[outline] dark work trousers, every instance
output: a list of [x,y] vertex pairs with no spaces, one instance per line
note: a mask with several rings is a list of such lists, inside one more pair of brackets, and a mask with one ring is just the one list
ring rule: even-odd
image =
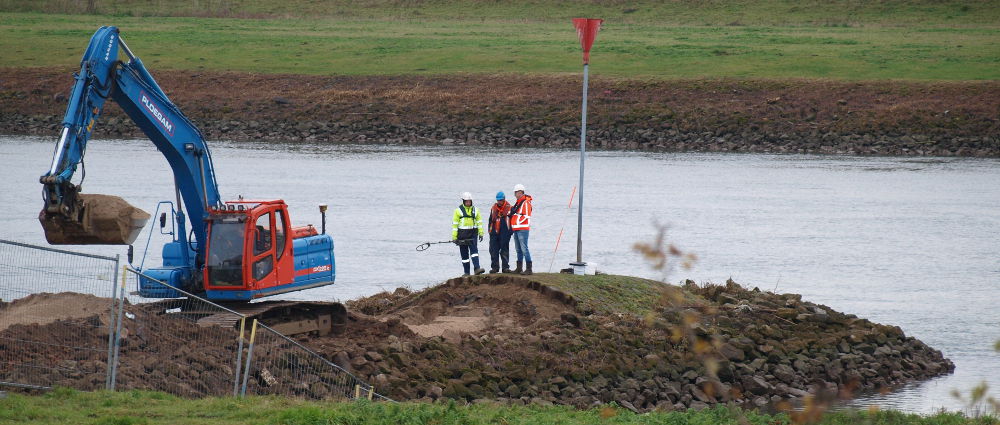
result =
[[460,245],[459,247],[465,274],[470,274],[470,255],[473,269],[480,269],[480,264],[478,250],[478,244],[474,241],[469,245]]
[[509,269],[509,243],[513,232],[507,231],[508,232],[490,233],[490,246],[489,250],[491,258],[491,270],[500,270],[500,265],[502,261],[502,269]]

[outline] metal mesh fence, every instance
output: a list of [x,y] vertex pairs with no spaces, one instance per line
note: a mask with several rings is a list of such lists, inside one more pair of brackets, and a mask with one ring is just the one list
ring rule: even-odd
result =
[[368,384],[294,340],[239,313],[143,275],[145,287],[161,285],[164,293],[182,294],[182,298],[152,299],[137,296],[141,273],[128,267],[119,270],[119,258],[79,253],[8,241],[0,239],[0,385],[36,389],[64,386],[83,390],[108,389],[151,389],[188,397],[240,395],[278,395],[319,399],[346,399],[363,398],[389,401]]
[[125,300],[121,316],[121,328],[114,352],[118,354],[114,373],[114,389],[146,389],[163,391],[186,397],[217,396],[233,395],[239,379],[241,348],[240,327],[244,317],[238,313],[147,277],[146,285],[163,285],[165,289],[175,289],[185,297],[175,299],[151,300],[131,295],[137,289],[140,273],[127,267]]
[[46,389],[57,385],[85,390],[105,388],[111,383],[108,362],[114,323],[112,312],[119,258],[77,253],[0,239],[0,386]]
[[363,398],[385,401],[391,400],[375,392],[374,388],[357,377],[292,339],[260,323],[255,323],[248,349],[247,366],[244,371],[245,393],[255,395],[277,395],[301,397],[315,399],[348,399]]

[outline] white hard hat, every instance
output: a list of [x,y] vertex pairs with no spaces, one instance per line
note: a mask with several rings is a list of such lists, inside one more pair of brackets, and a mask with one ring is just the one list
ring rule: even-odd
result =
[[463,200],[467,200],[471,201],[472,200],[472,196],[470,192],[463,192],[461,196],[462,201]]
[[525,189],[524,185],[520,184],[516,184],[514,187],[514,192],[521,191],[523,192]]

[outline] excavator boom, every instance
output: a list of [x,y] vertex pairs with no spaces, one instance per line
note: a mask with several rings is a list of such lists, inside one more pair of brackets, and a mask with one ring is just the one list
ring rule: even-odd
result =
[[[74,184],[72,180],[78,169],[82,167],[88,141],[107,99],[112,98],[152,141],[169,162],[174,173],[176,187],[187,208],[192,222],[197,223],[206,217],[209,207],[219,205],[220,201],[209,151],[200,132],[169,99],[143,65],[122,40],[116,27],[101,27],[93,36],[83,56],[68,103],[62,130],[49,171],[39,179],[44,187],[44,207],[40,217],[48,240],[52,243],[87,244],[131,244],[149,215],[117,198],[80,194],[82,182]],[[193,225],[196,240],[204,240],[205,230]],[[119,48],[126,53],[127,61],[118,61]]]
[[116,30],[110,27],[103,27],[95,33],[81,61],[62,124],[62,129],[49,171],[40,180],[44,187],[44,207],[38,216],[47,240],[50,244],[130,244],[135,240],[150,215],[115,196],[80,193],[80,184],[73,184],[72,178],[78,167],[82,166],[84,153],[94,125],[114,87],[113,73],[117,63],[119,46],[123,46]]

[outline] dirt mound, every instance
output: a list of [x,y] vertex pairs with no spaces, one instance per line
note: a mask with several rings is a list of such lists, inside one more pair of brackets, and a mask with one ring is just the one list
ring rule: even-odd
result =
[[[495,333],[521,332],[534,329],[545,329],[553,322],[574,316],[573,300],[560,291],[541,286],[527,279],[503,276],[490,278],[483,284],[464,279],[452,279],[440,285],[415,294],[401,288],[392,293],[385,292],[347,303],[350,312],[346,334],[322,338],[299,338],[327,352],[355,349],[361,345],[383,342],[388,338],[423,339],[437,337],[451,343],[460,343],[463,338],[474,338]],[[349,362],[342,362],[341,366],[350,366]]]
[[6,303],[0,303],[0,332],[14,325],[27,325],[31,324],[44,325],[60,320],[87,318],[91,316],[98,316],[103,323],[108,323],[112,306],[112,300],[108,298],[101,298],[93,295],[67,292],[61,293],[38,293]]
[[[231,395],[237,344],[236,332],[232,329],[198,326],[191,318],[175,314],[162,314],[144,305],[126,305],[120,345],[120,361],[117,381],[119,389],[153,389],[185,396]],[[64,386],[88,390],[103,388],[107,371],[107,323],[102,321],[110,301],[88,295],[66,293],[62,294],[39,294],[11,304],[22,310],[49,312],[44,322],[12,324],[0,332],[0,352],[4,352],[5,367],[0,368],[0,375],[11,382],[36,382],[46,386]],[[101,308],[88,312],[88,306]],[[5,307],[0,315],[10,311]]]
[[479,285],[475,286],[461,285],[459,281],[453,281],[420,297],[419,301],[390,310],[386,313],[390,318],[396,317],[416,334],[425,337],[442,336],[453,342],[458,342],[463,334],[480,334],[485,330],[495,328],[503,329],[520,328],[529,328],[537,324],[544,324],[546,320],[558,319],[560,315],[573,311],[572,307],[534,290],[512,289],[509,284]]
[[352,312],[352,321],[364,322],[348,326],[363,333],[363,327],[378,323],[389,323],[407,329],[415,335],[426,337],[441,336],[455,343],[464,335],[479,335],[488,330],[530,329],[534,326],[544,326],[548,320],[557,320],[574,312],[575,300],[559,290],[541,285],[528,279],[510,276],[496,276],[482,282],[486,284],[471,284],[465,279],[452,279],[441,285],[416,294],[401,288],[391,293],[385,292],[362,299],[348,302],[348,307]]

